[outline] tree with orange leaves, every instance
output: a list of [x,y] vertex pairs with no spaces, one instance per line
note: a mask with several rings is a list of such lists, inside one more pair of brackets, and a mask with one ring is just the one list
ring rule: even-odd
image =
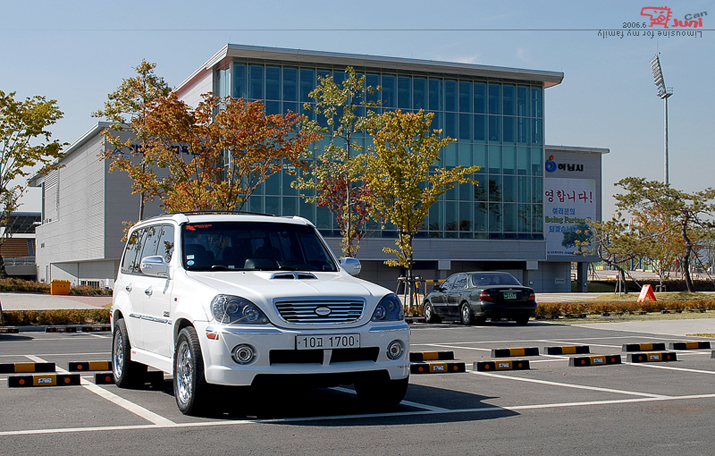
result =
[[258,186],[274,174],[301,166],[301,160],[309,144],[320,139],[318,134],[295,131],[301,116],[293,113],[266,115],[262,102],[247,102],[242,99],[220,98],[207,94],[194,110],[172,93],[148,103],[142,127],[146,133],[142,160],[151,163],[151,167],[142,167],[128,154],[118,155],[111,151],[115,168],[126,171],[133,180],[133,193],[145,193],[148,198],[159,200],[168,212],[199,210],[241,210]]

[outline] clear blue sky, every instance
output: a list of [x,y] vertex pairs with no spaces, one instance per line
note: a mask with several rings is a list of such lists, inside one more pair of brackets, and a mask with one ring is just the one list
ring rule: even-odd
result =
[[[157,71],[172,87],[184,79],[227,43],[448,61],[565,72],[564,83],[546,91],[546,144],[610,148],[611,154],[604,156],[604,219],[613,211],[613,183],[626,176],[640,176],[652,180],[663,180],[663,102],[656,96],[649,61],[659,50],[666,82],[675,91],[670,101],[670,183],[675,187],[690,192],[714,185],[715,128],[715,1],[551,1],[355,0],[193,1],[126,0],[122,2],[34,0],[20,1],[0,0],[3,21],[0,31],[0,90],[17,92],[19,97],[42,95],[57,100],[66,117],[52,128],[55,138],[71,144],[97,122],[89,113],[102,107],[108,93],[112,92],[143,58],[158,64]],[[599,30],[623,30],[624,22],[649,22],[640,9],[655,4],[671,8],[672,18],[682,20],[688,14],[703,13],[702,37],[599,37]],[[645,28],[650,31],[664,30],[660,27]]]

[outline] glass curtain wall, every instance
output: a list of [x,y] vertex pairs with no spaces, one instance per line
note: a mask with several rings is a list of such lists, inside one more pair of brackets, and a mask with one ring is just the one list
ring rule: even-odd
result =
[[[423,75],[390,70],[356,69],[359,75],[366,74],[366,85],[383,87],[371,98],[381,101],[381,110],[415,111],[422,109],[435,113],[432,127],[457,140],[443,150],[440,165],[447,167],[479,165],[481,169],[473,176],[479,185],[461,184],[447,192],[431,209],[420,237],[446,238],[523,239],[543,239],[543,88],[542,84],[519,83],[444,75]],[[235,60],[231,79],[223,72],[218,79],[225,85],[227,79],[232,81],[231,96],[264,101],[268,113],[298,112],[312,117],[313,113],[303,108],[304,103],[314,102],[308,95],[315,87],[319,77],[331,75],[338,84],[344,79],[344,68],[330,69],[316,66],[288,65]],[[250,199],[246,210],[283,215],[300,215],[314,222],[325,236],[339,236],[339,231],[329,211],[304,202],[290,184],[294,177],[288,174],[279,174],[269,179]],[[394,230],[381,230],[376,226],[369,236],[396,237]],[[323,148],[323,144],[315,144],[317,154]],[[362,137],[363,145],[370,139]]]

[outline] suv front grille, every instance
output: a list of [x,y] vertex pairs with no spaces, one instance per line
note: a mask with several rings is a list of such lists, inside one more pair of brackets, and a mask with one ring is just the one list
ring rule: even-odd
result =
[[363,313],[364,307],[364,302],[356,300],[354,301],[312,301],[304,302],[294,301],[276,302],[276,308],[283,319],[287,322],[297,324],[330,324],[351,323],[360,319]]

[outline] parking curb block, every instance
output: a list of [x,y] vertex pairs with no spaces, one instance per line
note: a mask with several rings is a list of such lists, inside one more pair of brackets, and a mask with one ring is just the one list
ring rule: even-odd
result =
[[113,384],[115,383],[113,374],[111,373],[96,373],[95,376],[95,384]]
[[11,333],[19,333],[19,329],[15,327],[0,327],[0,334]]
[[80,385],[81,380],[79,374],[35,374],[30,376],[14,376],[8,377],[8,387],[35,387],[58,386]]
[[502,357],[527,356],[539,356],[539,349],[536,347],[530,347],[528,348],[518,348],[496,349],[492,349],[491,356],[495,358]]
[[433,362],[417,363],[412,363],[410,367],[410,372],[413,374],[442,373],[462,373],[466,372],[466,366],[464,362]]
[[649,351],[666,350],[665,343],[636,343],[634,344],[624,344],[622,350],[622,351],[627,352],[638,352]]
[[549,347],[545,347],[544,350],[548,355],[577,354],[586,354],[590,353],[590,347],[583,345],[581,346],[565,346]]
[[90,361],[88,362],[70,362],[68,365],[68,369],[70,372],[87,371],[112,371],[112,365],[111,361]]
[[437,360],[454,360],[454,351],[425,351],[423,352],[410,352],[409,356],[410,362],[417,362]]
[[81,330],[84,332],[96,332],[111,331],[111,325],[91,325],[89,326],[82,326]]
[[647,352],[643,353],[636,353],[628,354],[628,362],[635,363],[658,362],[664,362],[677,361],[677,354],[674,352]]
[[622,364],[622,360],[621,355],[595,355],[580,357],[571,357],[569,360],[569,366],[572,367],[599,366],[602,365],[607,365]]
[[7,373],[27,373],[40,372],[44,373],[55,372],[56,368],[55,363],[46,363],[24,362],[19,362],[17,363],[0,364],[0,373],[4,374]]
[[501,360],[497,361],[491,361],[473,362],[473,370],[484,372],[504,370],[530,370],[530,365],[528,360]]
[[47,327],[45,331],[49,332],[74,333],[78,331],[76,327],[68,327],[62,326],[64,327],[49,326],[51,327]]
[[704,349],[708,349],[712,348],[710,341],[690,341],[686,342],[676,342],[670,343],[670,350],[689,350]]

